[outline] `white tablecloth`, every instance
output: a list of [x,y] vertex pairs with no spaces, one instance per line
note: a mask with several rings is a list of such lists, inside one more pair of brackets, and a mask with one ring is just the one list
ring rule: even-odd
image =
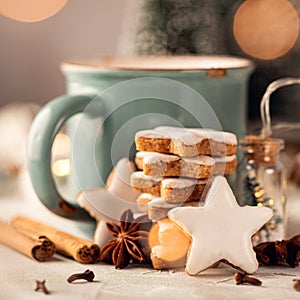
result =
[[[169,272],[165,271],[156,271],[148,267],[130,267],[123,270],[115,270],[113,266],[103,264],[91,265],[83,265],[56,254],[54,261],[40,263],[24,256],[0,244],[0,299],[63,299],[158,299],[240,299],[300,299],[300,293],[295,291],[292,286],[292,280],[300,277],[300,267],[294,269],[286,267],[260,267],[254,276],[260,279],[264,284],[260,287],[245,285],[237,286],[233,278],[235,270],[224,265],[214,269],[210,269],[198,276],[188,276],[182,271]],[[18,214],[25,214],[79,235],[82,234],[75,223],[55,216],[40,204],[32,189],[26,174],[18,192],[13,195],[8,195],[0,197],[0,218],[5,221]],[[289,192],[288,207],[288,237],[300,232],[300,192],[295,189]],[[71,273],[84,272],[87,268],[95,272],[95,283],[81,282],[69,284],[66,280]],[[34,291],[36,286],[35,280],[46,280],[46,285],[51,293],[47,295]]]

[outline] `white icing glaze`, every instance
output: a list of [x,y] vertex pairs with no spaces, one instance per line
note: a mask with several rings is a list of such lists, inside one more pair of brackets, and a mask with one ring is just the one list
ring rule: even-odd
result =
[[178,207],[178,203],[168,203],[164,201],[161,197],[158,197],[154,199],[148,203],[148,208],[150,209],[151,207],[164,208],[172,209],[173,208]]
[[240,207],[237,203],[234,195],[225,177],[219,176],[214,179],[210,189],[207,195],[204,207],[180,207],[172,209],[168,214],[169,218],[178,224],[185,232],[191,236],[192,242],[187,261],[186,270],[188,274],[195,275],[203,271],[222,259],[226,259],[230,263],[240,268],[248,273],[253,273],[258,269],[258,264],[251,240],[251,236],[257,232],[273,215],[273,211],[266,207],[260,207],[248,206]]
[[237,138],[235,134],[228,132],[212,130],[213,129],[204,129],[200,128],[198,129],[192,128],[188,128],[188,131],[195,134],[200,137],[204,135],[205,136],[208,138],[218,142],[223,143],[234,145],[237,145]]
[[137,200],[136,200],[139,211],[143,213],[148,213],[148,203],[153,200],[157,198],[158,197],[148,193],[142,193],[142,194],[138,196]]
[[163,179],[162,182],[162,187],[163,189],[168,188],[172,188],[172,189],[176,188],[181,189],[191,187],[196,185],[197,184],[205,185],[207,182],[207,180],[197,180],[182,178],[170,178],[166,179]]
[[212,166],[215,164],[215,160],[212,157],[204,155],[186,158],[180,157],[176,155],[159,153],[151,152],[145,152],[141,154],[141,157],[143,157],[143,163],[146,164],[152,164],[160,162],[166,163],[171,162],[178,161],[182,160],[187,163],[191,163],[199,165]]
[[[149,164],[153,163],[162,162],[166,163],[174,161],[179,161],[181,158],[179,156],[167,154],[158,153],[154,153],[154,154],[145,155],[143,159],[143,163],[145,164]],[[151,153],[150,151],[149,153]]]
[[[235,160],[236,159],[236,155],[224,156],[217,157],[217,156],[212,157],[203,155],[200,156],[182,158],[180,159],[184,159],[187,162],[196,163],[200,163],[201,161],[206,165],[213,165],[215,161],[215,163],[220,163],[231,162]],[[152,161],[157,161],[159,159],[162,161],[166,162],[175,160],[179,159],[178,156],[170,154],[165,154],[154,152],[152,152],[140,151],[136,153],[136,157],[139,159],[143,159],[143,160],[147,157],[148,157],[146,161],[148,162],[151,161],[151,156],[154,160]],[[155,155],[156,157],[153,158]]]
[[[203,179],[198,179],[200,180],[195,179],[183,178],[174,178],[158,177],[147,175],[146,175],[141,171],[137,171],[131,175],[132,180],[131,181],[131,185],[143,188],[144,187],[152,187],[153,183],[158,184],[161,180],[162,187],[163,189],[168,188],[175,189],[173,188],[181,189],[191,187],[197,185],[205,185],[207,184],[207,180]],[[141,183],[140,184],[136,184],[136,180],[141,181]],[[140,197],[144,196],[143,195],[143,194],[139,196]]]
[[149,202],[154,200],[158,198],[159,197],[148,193],[142,193],[142,194],[138,196],[137,201],[137,202],[141,201],[139,202],[145,201]]
[[172,138],[167,134],[162,133],[164,132],[159,132],[155,130],[142,130],[144,131],[140,131],[135,134],[135,139],[139,138],[140,137],[153,138],[168,139]]
[[191,202],[179,203],[168,203],[164,201],[161,197],[157,197],[153,196],[153,199],[149,202],[148,203],[148,207],[165,208],[171,209],[176,208],[180,206],[184,206],[192,207],[190,206],[197,207],[202,207],[204,203],[196,201]]
[[162,177],[157,177],[144,174],[143,171],[138,171],[131,174],[131,178],[132,180],[130,181],[135,180],[141,180],[146,181],[157,182],[157,183],[161,181],[162,179]]
[[235,160],[236,159],[236,155],[232,155],[230,156],[214,157],[213,158],[216,163],[222,163],[231,162]]
[[161,126],[155,128],[154,132],[161,134],[164,136],[168,136],[174,139],[178,139],[188,146],[190,146],[200,142],[204,139],[209,139],[213,140],[217,142],[235,145],[237,144],[237,139],[235,134],[228,132],[218,131],[206,128],[185,128],[166,126]]
[[150,152],[144,151],[138,151],[136,154],[136,158],[141,159],[145,159],[143,158],[149,155],[154,155],[158,153],[156,152],[152,152],[148,151]]
[[182,158],[186,163],[190,163],[202,165],[209,166],[213,166],[215,163],[215,161],[212,157],[204,155],[200,155],[200,156],[191,157],[187,158]]

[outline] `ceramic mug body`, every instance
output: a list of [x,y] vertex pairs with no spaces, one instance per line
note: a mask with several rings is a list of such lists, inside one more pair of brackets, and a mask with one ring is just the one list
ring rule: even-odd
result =
[[[232,57],[214,56],[184,57],[175,57],[107,58],[74,62],[66,62],[61,65],[67,80],[67,95],[52,101],[43,108],[34,121],[29,138],[28,165],[33,185],[42,202],[58,214],[74,217],[80,214],[80,209],[75,209],[76,213],[67,214],[66,204],[76,205],[74,199],[79,191],[96,188],[104,185],[108,175],[112,168],[119,159],[125,156],[133,157],[135,151],[134,144],[134,136],[137,131],[163,125],[191,127],[209,127],[234,132],[240,137],[245,133],[248,79],[254,68],[249,60]],[[71,194],[67,201],[63,200],[54,183],[50,167],[51,145],[57,133],[63,124],[65,124],[73,145],[71,175],[69,179]]]

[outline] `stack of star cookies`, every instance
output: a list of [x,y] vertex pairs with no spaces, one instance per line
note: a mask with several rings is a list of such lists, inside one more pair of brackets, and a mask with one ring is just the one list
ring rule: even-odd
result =
[[136,148],[140,151],[136,153],[135,162],[139,170],[131,175],[131,186],[136,190],[142,193],[137,200],[139,209],[143,212],[147,212],[150,219],[155,220],[159,220],[166,217],[169,210],[179,206],[198,206],[202,204],[199,202],[205,190],[209,178],[216,175],[225,174],[230,174],[234,172],[237,164],[236,154],[237,142],[236,136],[232,133],[207,129],[191,129],[172,127],[158,127],[152,130],[146,130],[137,132],[135,138]]

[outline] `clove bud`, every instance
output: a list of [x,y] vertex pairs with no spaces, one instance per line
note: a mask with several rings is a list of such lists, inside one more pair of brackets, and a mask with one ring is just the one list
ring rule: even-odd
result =
[[82,279],[88,281],[88,282],[92,282],[95,276],[93,272],[94,271],[88,270],[84,271],[86,272],[80,273],[76,273],[70,276],[69,277],[67,280],[69,283],[75,282],[74,281]]
[[293,279],[293,286],[296,291],[300,292],[300,280],[298,279]]
[[41,290],[44,294],[48,294],[50,293],[46,287],[45,284],[45,280],[41,281],[36,280],[36,286],[35,291],[37,291]]
[[237,285],[246,283],[257,286],[263,285],[261,284],[263,283],[259,280],[253,277],[251,277],[245,274],[238,272],[237,271],[234,275],[234,279],[235,279]]

